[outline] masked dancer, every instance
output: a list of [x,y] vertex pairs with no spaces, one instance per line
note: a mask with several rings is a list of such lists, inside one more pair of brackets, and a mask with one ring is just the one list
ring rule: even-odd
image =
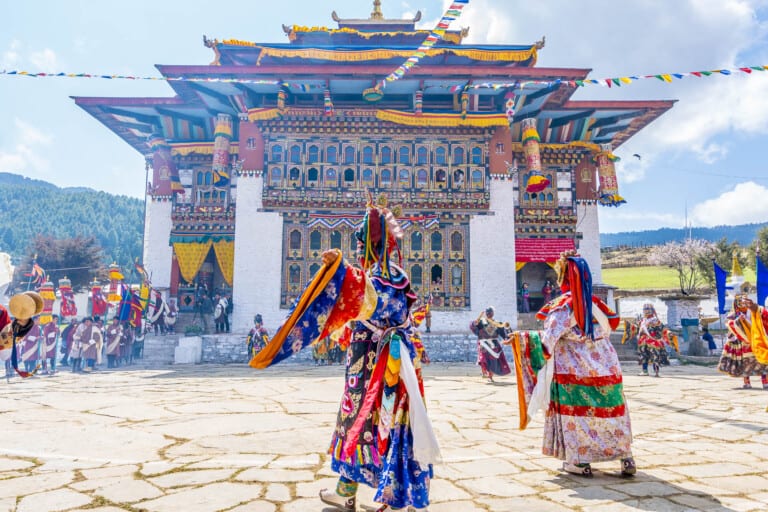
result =
[[377,206],[369,203],[362,225],[357,232],[359,268],[344,260],[339,250],[326,251],[322,256],[323,265],[295,304],[287,320],[268,344],[249,364],[257,368],[264,367],[288,356],[344,327],[350,320],[350,336],[341,336],[340,340],[348,340],[345,386],[330,447],[331,469],[340,475],[336,488],[319,492],[322,502],[344,512],[356,511],[356,492],[360,483],[376,488],[374,500],[385,505],[378,510],[426,510],[433,463],[439,460],[439,448],[426,412],[420,366],[421,356],[411,337],[410,309],[418,297],[411,291],[408,276],[392,259],[399,251],[396,244],[403,232],[393,215],[382,201]]

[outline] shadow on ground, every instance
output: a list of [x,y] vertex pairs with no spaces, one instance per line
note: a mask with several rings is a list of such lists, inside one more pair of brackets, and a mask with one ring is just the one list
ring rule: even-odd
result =
[[601,467],[594,467],[594,478],[588,478],[567,474],[558,475],[549,481],[573,492],[569,497],[584,500],[583,510],[588,510],[592,507],[614,503],[623,505],[622,511],[628,508],[644,511],[656,512],[660,510],[705,510],[709,512],[738,512],[725,506],[711,494],[697,490],[688,489],[655,477],[641,470],[632,478],[622,477],[618,469],[612,474],[609,467]]

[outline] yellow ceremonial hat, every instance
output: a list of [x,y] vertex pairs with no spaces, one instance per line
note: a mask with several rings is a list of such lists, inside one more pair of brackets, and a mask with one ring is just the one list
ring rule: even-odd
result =
[[25,320],[33,317],[37,308],[36,307],[35,300],[30,296],[23,293],[12,296],[9,301],[8,308],[12,316],[18,319]]
[[38,315],[43,311],[44,306],[44,302],[42,296],[38,293],[34,291],[28,291],[23,294],[32,298],[35,304],[35,312],[33,316]]

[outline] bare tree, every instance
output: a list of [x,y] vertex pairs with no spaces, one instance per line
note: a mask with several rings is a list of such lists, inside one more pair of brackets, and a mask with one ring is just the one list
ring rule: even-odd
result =
[[697,263],[701,258],[711,254],[713,250],[712,243],[701,239],[689,239],[681,243],[675,242],[669,242],[663,245],[652,248],[649,259],[652,264],[657,265],[667,266],[676,270],[679,281],[680,292],[684,295],[691,295],[706,279]]

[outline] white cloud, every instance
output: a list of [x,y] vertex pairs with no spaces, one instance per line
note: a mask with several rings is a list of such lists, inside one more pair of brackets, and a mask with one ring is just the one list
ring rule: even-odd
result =
[[58,71],[57,57],[54,51],[48,48],[46,48],[40,51],[32,52],[29,56],[30,61],[38,70],[48,72]]
[[44,176],[50,168],[50,161],[42,153],[43,149],[52,142],[52,137],[30,124],[20,119],[16,118],[14,122],[16,136],[14,142],[8,147],[0,147],[0,171],[22,173],[28,176],[33,175],[39,177]]
[[32,71],[40,71],[47,72],[58,71],[58,61],[56,53],[51,48],[45,48],[41,50],[35,50],[27,49],[20,40],[15,39],[10,42],[8,47],[0,56],[0,69],[28,69]]
[[691,213],[692,224],[703,226],[734,225],[764,222],[768,221],[768,188],[751,181],[738,184],[732,189],[715,198],[707,200],[694,206]]
[[[763,53],[757,60],[768,58],[763,43],[768,27],[759,20],[756,11],[768,5],[765,0],[649,0],[642,2],[622,2],[550,0],[546,2],[518,3],[513,9],[503,0],[475,0],[465,8],[457,24],[471,27],[466,42],[500,44],[531,44],[546,34],[547,44],[539,53],[538,67],[591,68],[591,78],[601,78],[727,68],[763,63],[741,61],[741,55]],[[768,73],[755,72],[750,76],[715,76],[700,78],[691,77],[669,84],[654,80],[642,80],[621,89],[592,86],[577,90],[572,99],[679,99],[678,103],[648,129],[641,132],[621,148],[622,154],[643,154],[643,164],[625,166],[622,172],[629,182],[642,179],[653,156],[665,151],[688,151],[703,163],[712,163],[728,155],[728,146],[712,140],[721,135],[736,132],[750,134],[768,134]],[[433,19],[423,25],[435,24]]]
[[15,68],[20,60],[20,56],[19,52],[22,46],[20,41],[15,39],[11,41],[11,42],[7,50],[2,53],[2,57],[0,57],[0,68],[9,69]]

